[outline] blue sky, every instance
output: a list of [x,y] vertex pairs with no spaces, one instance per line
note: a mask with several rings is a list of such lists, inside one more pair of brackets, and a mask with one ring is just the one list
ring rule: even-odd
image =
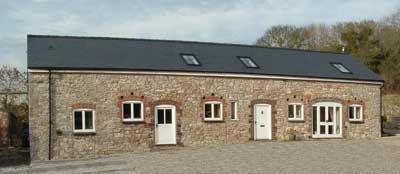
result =
[[252,44],[269,27],[280,24],[288,24],[303,25],[313,23],[322,23],[331,24],[345,21],[369,19],[378,20],[400,8],[400,0],[258,0],[206,0],[202,1],[196,0],[192,1],[164,0],[155,1],[151,0],[79,0],[1,0],[0,5],[0,65],[8,65],[15,66],[22,70],[26,70],[26,34],[90,36],[99,36],[160,39],[187,40]]

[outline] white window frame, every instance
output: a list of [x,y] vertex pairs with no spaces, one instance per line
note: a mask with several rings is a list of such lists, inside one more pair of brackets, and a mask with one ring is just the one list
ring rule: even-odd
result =
[[[73,120],[72,124],[73,122],[72,128],[73,126],[73,132],[76,133],[94,133],[95,131],[95,122],[96,114],[94,109],[91,109],[84,108],[80,109],[74,109],[72,113]],[[85,121],[86,121],[85,115],[85,111],[92,111],[92,117],[93,129],[86,129]],[[76,130],[75,127],[75,112],[82,112],[82,129],[80,130]]]
[[[352,105],[350,105],[348,109],[348,117],[349,121],[354,122],[362,122],[363,120],[363,107],[362,105],[354,104]],[[356,117],[356,112],[357,114],[356,109],[358,107],[360,107],[360,117],[358,120]],[[350,118],[350,108],[353,108],[353,114],[354,118]]]
[[[223,119],[223,103],[218,101],[208,101],[203,104],[203,115],[204,115],[203,117],[205,121],[222,121]],[[220,111],[220,118],[215,118],[214,115],[214,106],[215,104],[219,104],[221,108]],[[205,109],[205,105],[207,104],[211,104],[211,118],[206,118]]]
[[[303,121],[304,119],[304,105],[301,103],[289,103],[288,106],[288,116],[287,114],[288,120],[293,121]],[[293,113],[294,111],[293,116],[294,116],[293,118],[289,118],[289,106],[290,106],[293,105]],[[300,118],[297,118],[298,115],[296,115],[297,107],[295,107],[299,105],[301,105],[301,107]]]
[[[144,121],[144,105],[142,101],[123,101],[121,105],[121,117],[123,122],[140,122]],[[124,104],[130,104],[131,109],[130,118],[124,118]],[[140,118],[134,118],[134,104],[140,104],[141,106]]]
[[237,106],[238,104],[237,103],[239,102],[233,101],[230,102],[230,107],[232,107],[232,103],[234,103],[234,109],[233,113],[234,111],[234,116],[236,117],[232,118],[232,108],[230,108],[230,113],[231,111],[230,115],[230,119],[233,120],[238,120],[237,110]]

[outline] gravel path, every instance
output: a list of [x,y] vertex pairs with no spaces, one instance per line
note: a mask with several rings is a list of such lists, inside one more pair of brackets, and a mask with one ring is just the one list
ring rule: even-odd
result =
[[270,173],[307,174],[316,173],[320,174],[331,173],[337,174],[342,173],[379,174],[391,173],[396,174],[400,174],[400,137],[391,137],[374,140],[327,140],[311,141],[289,142],[253,142],[244,144],[228,145],[213,147],[193,149],[189,148],[183,148],[153,152],[123,154],[117,156],[86,160],[79,160],[57,161],[35,163],[30,166],[23,166],[15,168],[6,168],[0,169],[0,173],[67,173],[71,174],[78,173]]

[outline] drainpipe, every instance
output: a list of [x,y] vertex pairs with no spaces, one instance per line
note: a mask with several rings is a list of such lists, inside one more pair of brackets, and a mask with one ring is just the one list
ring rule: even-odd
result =
[[51,115],[52,117],[52,112],[51,105],[52,107],[51,100],[52,102],[51,91],[51,69],[47,70],[49,71],[48,82],[48,87],[49,103],[48,101],[49,105],[49,112],[48,110],[49,114],[49,133],[48,142],[49,140],[48,149],[48,160],[51,160],[52,154],[51,155],[51,150],[52,146],[51,146],[52,126],[52,120],[50,119],[52,119]]
[[382,119],[383,115],[383,102],[382,104],[383,100],[383,93],[382,93],[384,85],[382,84],[380,88],[380,117],[381,131],[380,129],[381,133],[381,137],[382,136],[384,132],[383,129],[383,123]]

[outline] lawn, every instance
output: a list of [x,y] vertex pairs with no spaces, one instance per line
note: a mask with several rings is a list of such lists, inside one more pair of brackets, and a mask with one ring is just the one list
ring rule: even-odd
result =
[[29,148],[23,148],[19,147],[11,148],[3,147],[5,148],[0,148],[0,167],[13,166],[20,165],[29,164],[30,162]]

